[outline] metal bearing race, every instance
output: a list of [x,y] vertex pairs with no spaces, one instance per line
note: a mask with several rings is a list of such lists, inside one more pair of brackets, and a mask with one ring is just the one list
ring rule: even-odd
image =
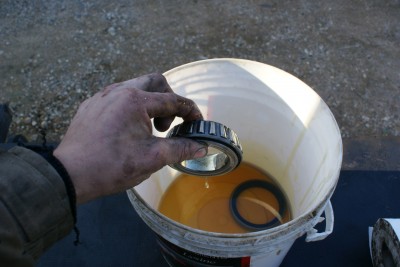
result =
[[179,163],[168,165],[177,170],[189,174],[199,176],[212,176],[221,175],[229,172],[236,168],[241,162],[243,154],[239,139],[234,131],[222,124],[214,121],[196,120],[197,121],[184,122],[172,128],[167,135],[168,138],[179,137],[189,138],[199,142],[207,143],[208,147],[208,154],[203,158],[188,160]]

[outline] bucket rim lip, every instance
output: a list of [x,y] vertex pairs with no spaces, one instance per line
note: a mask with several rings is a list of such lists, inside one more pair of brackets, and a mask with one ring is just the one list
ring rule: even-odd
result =
[[198,60],[186,63],[183,64],[172,68],[164,72],[163,71],[163,75],[167,77],[169,75],[175,72],[188,67],[199,65],[207,63],[223,62],[238,63],[248,63],[262,65],[273,69],[291,76],[305,84],[305,83],[298,78],[292,74],[279,68],[269,64],[259,61],[248,59],[241,58],[225,57],[217,57],[215,58],[211,58]]

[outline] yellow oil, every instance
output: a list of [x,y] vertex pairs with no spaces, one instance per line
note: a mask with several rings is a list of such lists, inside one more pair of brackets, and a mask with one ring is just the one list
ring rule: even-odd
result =
[[[191,227],[211,232],[226,233],[245,233],[253,231],[239,224],[232,215],[229,202],[232,194],[236,187],[246,181],[255,179],[269,182],[280,188],[274,179],[258,169],[247,163],[242,163],[238,168],[231,172],[222,176],[206,177],[201,177],[183,174],[177,177],[164,193],[160,202],[158,210],[171,219]],[[277,217],[282,224],[291,219],[290,206],[286,198],[287,207],[285,213],[280,216],[277,211],[279,210],[279,204],[276,198],[271,192],[261,188],[249,188],[239,195],[237,202],[239,214],[249,222],[256,224],[263,224],[269,222]]]

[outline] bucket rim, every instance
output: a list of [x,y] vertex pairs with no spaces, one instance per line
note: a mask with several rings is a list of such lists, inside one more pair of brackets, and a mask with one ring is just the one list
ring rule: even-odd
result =
[[167,75],[188,67],[199,65],[207,63],[221,62],[236,63],[242,63],[258,64],[270,67],[277,71],[288,74],[295,78],[303,83],[305,83],[304,82],[292,74],[272,65],[259,61],[247,59],[237,58],[223,57],[219,58],[217,57],[215,58],[203,59],[191,62],[185,63],[163,72],[163,74],[167,79]]

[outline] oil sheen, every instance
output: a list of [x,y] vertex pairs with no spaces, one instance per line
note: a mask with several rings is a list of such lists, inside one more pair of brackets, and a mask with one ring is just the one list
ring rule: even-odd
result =
[[[252,231],[238,223],[232,215],[229,204],[232,193],[236,187],[248,180],[263,180],[273,184],[278,188],[280,188],[274,179],[265,173],[247,163],[242,163],[237,169],[225,175],[210,177],[201,177],[184,174],[182,174],[174,180],[162,196],[158,209],[162,213],[173,220],[194,228],[210,232],[227,233],[246,233]],[[249,222],[257,224],[264,224],[276,218],[283,224],[291,219],[290,206],[286,198],[287,209],[281,217],[277,212],[279,209],[279,205],[278,201],[272,193],[262,188],[249,188],[241,193],[237,200],[237,206],[241,216]]]

